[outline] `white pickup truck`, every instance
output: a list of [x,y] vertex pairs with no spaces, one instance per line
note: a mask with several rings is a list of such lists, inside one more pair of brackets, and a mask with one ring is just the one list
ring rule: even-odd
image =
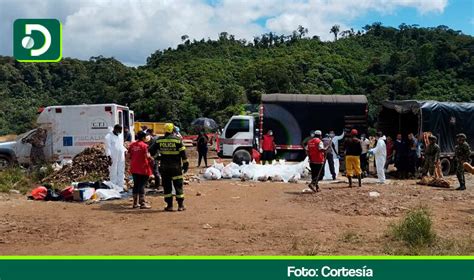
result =
[[[124,127],[128,127],[133,139],[134,113],[128,107],[115,104],[95,104],[91,105],[76,105],[52,106],[44,108],[37,118],[37,126],[47,130],[47,136],[44,149],[44,153],[47,161],[51,162],[71,159],[86,148],[94,145],[103,143],[105,135],[111,130],[115,124],[119,124]],[[25,165],[30,164],[30,155],[31,145],[24,140],[30,136],[37,130],[35,129],[18,136],[15,141],[3,142],[0,143],[0,169],[7,167],[14,163]]]

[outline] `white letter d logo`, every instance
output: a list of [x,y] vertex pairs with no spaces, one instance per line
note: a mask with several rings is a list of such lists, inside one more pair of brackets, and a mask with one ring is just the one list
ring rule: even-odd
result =
[[34,31],[38,31],[42,33],[44,37],[44,44],[41,48],[37,49],[32,49],[31,52],[31,56],[39,56],[47,52],[50,47],[51,43],[51,35],[47,28],[46,29],[43,25],[37,24],[26,24],[25,27],[25,31],[26,35],[31,35],[33,30]]

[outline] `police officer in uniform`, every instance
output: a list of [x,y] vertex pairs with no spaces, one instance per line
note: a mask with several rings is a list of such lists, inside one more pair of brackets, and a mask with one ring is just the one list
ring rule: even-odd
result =
[[170,123],[166,123],[164,128],[165,132],[165,136],[157,138],[154,143],[150,146],[149,151],[152,156],[156,156],[156,160],[160,162],[159,169],[161,175],[162,183],[164,190],[164,199],[167,204],[165,211],[173,211],[173,198],[172,189],[174,185],[176,193],[176,200],[178,204],[178,211],[185,211],[184,203],[183,180],[183,173],[187,172],[189,165],[185,151],[185,147],[183,144],[181,139],[173,134],[174,125]]
[[422,172],[422,176],[427,176],[428,172],[429,172],[431,176],[435,176],[435,168],[436,164],[440,161],[440,153],[441,151],[439,145],[435,142],[437,142],[437,137],[433,135],[429,135],[429,145],[426,147],[424,156],[425,156]]
[[465,190],[466,188],[465,183],[464,168],[463,164],[466,162],[468,163],[470,162],[470,158],[471,152],[469,144],[466,141],[467,136],[463,133],[461,133],[456,135],[458,144],[455,148],[456,170],[456,175],[458,179],[460,186],[455,190]]

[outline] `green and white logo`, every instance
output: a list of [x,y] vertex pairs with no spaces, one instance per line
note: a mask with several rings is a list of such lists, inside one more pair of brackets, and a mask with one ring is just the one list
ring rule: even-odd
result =
[[62,26],[59,20],[55,19],[18,19],[14,22],[13,29],[13,54],[16,59],[21,62],[59,62],[62,58]]

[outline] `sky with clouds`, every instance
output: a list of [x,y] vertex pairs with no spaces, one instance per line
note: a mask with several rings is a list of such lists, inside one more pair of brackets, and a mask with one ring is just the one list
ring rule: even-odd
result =
[[96,55],[113,56],[128,65],[143,65],[150,54],[156,50],[175,46],[181,42],[181,35],[187,34],[191,39],[216,38],[220,32],[225,31],[239,38],[250,39],[263,33],[271,31],[280,34],[290,34],[299,24],[309,29],[309,36],[317,35],[325,41],[333,38],[328,29],[335,24],[339,24],[342,30],[353,28],[357,30],[366,24],[379,21],[388,26],[397,26],[402,23],[430,26],[447,25],[466,34],[474,35],[474,1],[469,0],[285,0],[123,0],[0,0],[0,55],[12,55],[12,28],[14,20],[20,18],[57,18],[63,23],[63,56],[85,59]]

